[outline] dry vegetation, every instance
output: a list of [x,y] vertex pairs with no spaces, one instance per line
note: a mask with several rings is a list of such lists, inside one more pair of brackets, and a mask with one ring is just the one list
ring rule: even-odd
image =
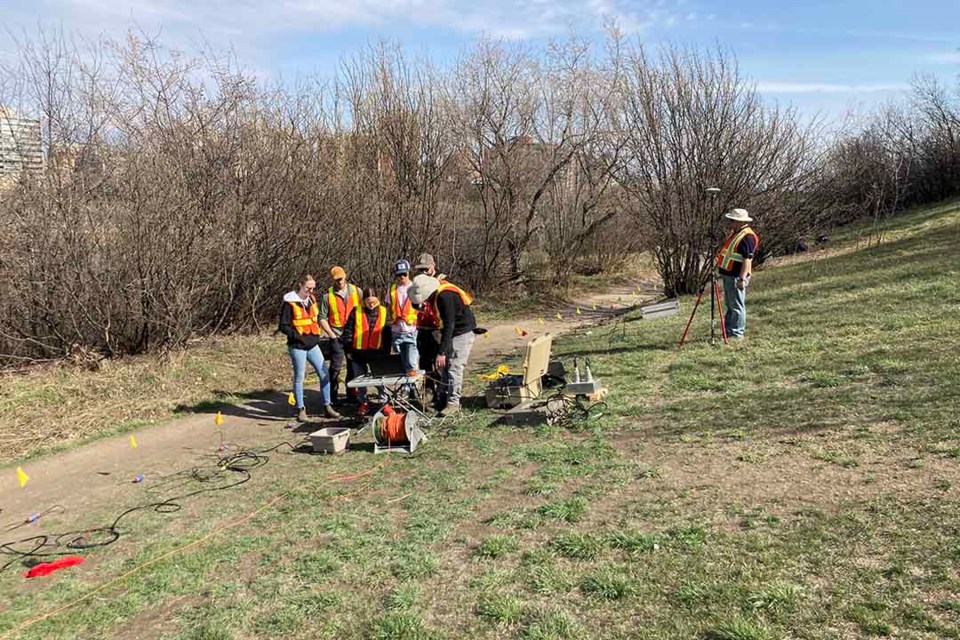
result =
[[[69,356],[109,357],[177,347],[194,337],[273,325],[278,297],[304,270],[321,274],[333,263],[344,264],[360,284],[383,285],[392,260],[424,250],[437,254],[444,269],[476,291],[536,292],[561,284],[572,275],[608,271],[638,248],[652,251],[669,295],[694,290],[706,264],[702,259],[720,211],[736,204],[754,211],[764,232],[764,253],[780,253],[831,221],[822,179],[827,155],[818,127],[801,125],[792,111],[764,103],[727,52],[669,49],[653,54],[613,34],[601,45],[571,39],[540,48],[483,40],[446,68],[406,56],[400,47],[380,44],[345,60],[333,79],[304,79],[280,87],[259,81],[225,57],[209,52],[190,57],[135,34],[123,42],[72,43],[62,36],[43,34],[21,43],[17,58],[1,72],[0,103],[41,120],[47,169],[23,175],[0,195],[0,358],[5,366]],[[707,201],[703,188],[709,184],[723,189],[715,201]]]

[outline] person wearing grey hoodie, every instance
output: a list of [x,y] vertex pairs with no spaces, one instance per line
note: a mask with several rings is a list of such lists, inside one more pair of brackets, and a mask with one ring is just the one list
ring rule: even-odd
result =
[[319,321],[319,306],[314,295],[316,283],[312,275],[306,275],[301,279],[297,290],[290,291],[284,296],[280,312],[279,331],[287,337],[287,345],[293,369],[293,391],[299,421],[304,422],[308,421],[304,400],[303,386],[306,373],[306,366],[308,361],[318,375],[325,415],[330,418],[338,419],[343,417],[333,409],[330,396],[330,382],[319,345],[321,327]]

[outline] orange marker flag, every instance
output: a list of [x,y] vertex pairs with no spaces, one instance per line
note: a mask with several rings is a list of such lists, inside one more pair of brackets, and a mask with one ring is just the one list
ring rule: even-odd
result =
[[130,447],[133,448],[137,448],[138,444],[136,439],[134,435],[130,435],[129,439]]
[[22,488],[26,485],[29,480],[29,476],[23,471],[22,467],[17,467],[16,471],[20,488]]
[[217,426],[221,426],[223,422],[223,418],[222,414],[219,410],[215,418],[215,423]]

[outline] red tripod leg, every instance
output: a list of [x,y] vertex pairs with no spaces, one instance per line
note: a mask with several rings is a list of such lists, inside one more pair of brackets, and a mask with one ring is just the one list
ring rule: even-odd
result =
[[699,293],[696,302],[682,336],[677,348],[679,350],[683,345],[686,339],[698,307],[701,302],[704,293],[704,289],[702,288]]
[[726,333],[725,320],[721,299],[719,283],[715,281],[714,283],[718,312],[720,319],[721,328],[724,344],[728,344],[728,338]]

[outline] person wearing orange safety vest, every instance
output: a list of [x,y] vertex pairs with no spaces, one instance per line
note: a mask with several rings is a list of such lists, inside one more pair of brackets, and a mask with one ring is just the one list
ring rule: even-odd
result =
[[436,400],[442,408],[441,415],[446,416],[459,412],[465,371],[475,338],[476,320],[471,307],[474,298],[459,287],[447,281],[441,281],[424,273],[415,277],[409,295],[414,305],[431,305],[436,309],[439,330],[441,335],[439,350],[435,363],[436,370],[441,373],[441,380],[436,392]]
[[[387,300],[390,318],[393,351],[400,355],[405,370],[409,373],[419,371],[419,358],[417,342],[417,331],[418,310],[414,308],[407,294],[412,283],[410,276],[411,267],[409,261],[402,259],[394,263],[393,272],[396,280],[390,287]],[[416,386],[412,384],[407,386],[407,392],[413,397],[416,392]]]
[[[350,380],[365,373],[368,355],[377,353],[388,354],[391,347],[391,327],[388,320],[388,310],[381,303],[374,288],[365,288],[362,293],[362,304],[352,310],[347,318],[339,339],[348,354],[348,363],[350,370]],[[362,388],[358,392],[358,398],[361,404],[361,414],[365,413],[367,390]],[[385,398],[385,390],[379,389],[381,401]]]
[[726,310],[724,316],[727,337],[743,341],[746,327],[746,293],[752,274],[752,263],[759,244],[759,237],[749,225],[753,220],[745,209],[735,209],[725,215],[729,228],[723,244],[717,256],[717,266],[723,281],[724,297]]
[[304,401],[303,385],[308,361],[318,374],[326,417],[341,418],[340,414],[333,409],[330,397],[330,382],[324,364],[323,356],[319,346],[321,328],[319,320],[319,305],[314,296],[316,282],[312,275],[305,275],[300,281],[297,289],[289,292],[284,296],[280,312],[279,331],[287,336],[287,345],[293,369],[293,393],[299,420],[305,423],[308,419]]
[[[341,266],[334,266],[331,270],[332,283],[320,300],[320,324],[332,338],[330,345],[331,350],[330,363],[331,398],[334,404],[338,403],[341,370],[345,369],[345,353],[338,338],[342,332],[348,317],[353,309],[360,306],[361,302],[360,290],[356,285],[348,283],[346,272]],[[348,396],[356,401],[356,391],[348,390]],[[350,380],[349,368],[347,367],[345,383]]]
[[[439,352],[439,319],[435,306],[431,303],[427,302],[419,306],[417,324],[417,345],[420,369],[425,372],[425,393],[431,395],[436,401],[436,391],[439,386],[440,374],[435,368],[436,357]],[[446,281],[446,276],[437,272],[437,265],[433,255],[422,252],[413,268],[416,275],[423,274],[437,278],[441,282]]]

